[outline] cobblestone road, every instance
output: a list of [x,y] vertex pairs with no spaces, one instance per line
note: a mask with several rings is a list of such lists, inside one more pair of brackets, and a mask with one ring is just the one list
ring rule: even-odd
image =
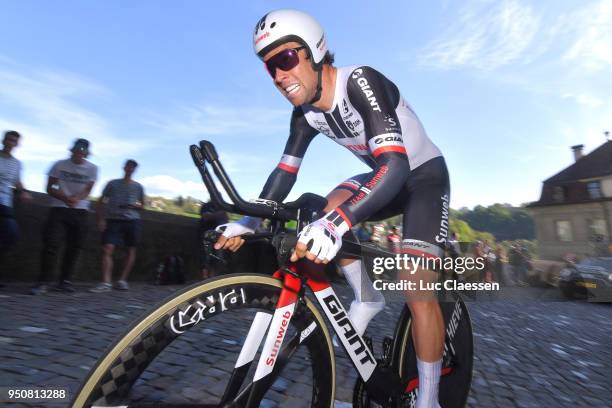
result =
[[[540,300],[519,302],[497,301],[468,303],[474,326],[476,355],[473,382],[468,405],[475,407],[608,407],[612,398],[612,376],[610,372],[612,357],[612,305],[561,301]],[[176,291],[178,287],[134,284],[130,291],[95,294],[86,293],[83,284],[77,293],[70,295],[54,293],[39,297],[28,296],[26,285],[14,284],[0,290],[0,387],[61,386],[74,390],[116,335],[154,303]],[[236,327],[223,327],[216,322],[190,331],[164,352],[164,357],[150,366],[143,381],[138,382],[135,391],[155,400],[167,397],[163,390],[173,390],[172,401],[190,402],[204,395],[218,395],[224,386],[219,380],[226,377],[233,364],[225,355],[239,349],[239,343],[233,339]],[[304,356],[293,360],[284,375],[267,395],[263,406],[304,407],[303,395],[309,395],[310,375]],[[356,374],[342,351],[337,351],[338,379],[336,397],[338,407],[350,406]],[[369,333],[373,333],[376,353],[383,336],[391,336],[402,303],[392,301],[370,326]],[[214,349],[203,349],[203,338],[213,335],[219,338]],[[346,306],[350,303],[350,290],[336,284]],[[545,298],[556,299],[556,290],[541,291]],[[63,406],[67,404],[35,404],[10,406]],[[209,368],[198,371],[198,365]]]

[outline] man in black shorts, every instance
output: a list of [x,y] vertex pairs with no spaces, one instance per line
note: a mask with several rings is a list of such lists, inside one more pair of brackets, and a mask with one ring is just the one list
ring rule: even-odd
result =
[[[324,216],[301,231],[292,261],[304,257],[317,264],[326,263],[333,259],[342,245],[343,235],[351,234],[351,227],[365,220],[383,219],[398,214],[404,214],[401,252],[420,257],[439,258],[444,252],[448,233],[449,191],[448,174],[443,156],[427,135],[420,121],[409,104],[404,100],[395,84],[370,66],[333,67],[333,55],[327,50],[327,40],[319,23],[305,12],[284,9],[267,13],[256,25],[253,39],[255,52],[263,61],[277,89],[294,106],[288,139],[280,162],[267,180],[260,197],[279,202],[286,198],[295,182],[299,168],[308,146],[317,134],[322,133],[351,151],[357,158],[370,167],[372,171],[348,179],[328,194]],[[439,406],[437,397],[443,350],[444,324],[439,304],[432,293],[407,293],[407,302],[413,317],[413,330],[419,374],[419,393],[416,408],[429,408]],[[355,293],[355,301],[351,304],[349,315],[357,331],[362,334],[371,318],[384,307],[384,297],[373,288],[360,260],[340,258],[337,262]],[[236,250],[245,242],[240,235],[253,232],[261,220],[249,216],[236,222],[227,224],[215,247]],[[433,271],[421,269],[412,274],[404,270],[405,279],[431,281],[437,278]]]
[[127,279],[136,258],[136,247],[140,240],[141,232],[140,212],[144,204],[144,191],[142,185],[131,178],[138,165],[136,161],[129,159],[124,166],[124,178],[111,180],[105,187],[96,207],[98,228],[102,233],[103,254],[102,261],[102,269],[103,281],[89,291],[96,293],[110,291],[112,287],[111,283],[113,267],[113,253],[115,248],[123,244],[127,249],[126,259],[119,279],[115,284],[115,288],[121,290],[129,290]]

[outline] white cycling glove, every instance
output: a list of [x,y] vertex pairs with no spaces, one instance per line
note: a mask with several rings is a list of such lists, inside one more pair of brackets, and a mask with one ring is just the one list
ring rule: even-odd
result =
[[261,218],[245,216],[237,221],[220,225],[216,227],[215,231],[222,232],[223,237],[230,238],[246,234],[253,234],[260,225],[262,221]]
[[308,251],[315,255],[318,260],[323,261],[325,260],[330,261],[335,257],[342,245],[342,237],[350,228],[350,224],[340,214],[337,210],[333,210],[321,218],[308,225],[302,230],[298,236],[298,241],[311,248]]

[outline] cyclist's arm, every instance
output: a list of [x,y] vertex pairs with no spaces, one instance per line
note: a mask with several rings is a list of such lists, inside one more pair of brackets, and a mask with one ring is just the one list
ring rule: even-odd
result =
[[260,198],[281,202],[287,197],[293,186],[296,180],[300,165],[308,146],[318,132],[309,125],[301,108],[298,107],[294,109],[291,120],[290,133],[283,154],[279,163],[269,176],[260,195]]
[[[294,108],[291,120],[290,133],[283,154],[279,163],[269,176],[259,198],[281,202],[287,197],[297,178],[297,173],[308,146],[318,132],[309,125],[301,108]],[[245,216],[236,222],[228,224],[224,232],[229,238],[221,235],[215,245],[215,249],[228,249],[235,252],[245,241],[238,236],[249,230],[252,232],[257,229],[262,219],[255,217]]]
[[375,160],[376,164],[361,188],[354,193],[348,200],[337,208],[331,219],[334,223],[340,225],[343,221],[348,224],[348,228],[366,219],[387,204],[391,199],[397,195],[410,176],[410,166],[404,145],[400,123],[395,110],[399,103],[400,95],[396,86],[376,70],[368,67],[360,67],[354,71],[348,79],[347,92],[350,101],[363,117],[367,140],[368,149]]

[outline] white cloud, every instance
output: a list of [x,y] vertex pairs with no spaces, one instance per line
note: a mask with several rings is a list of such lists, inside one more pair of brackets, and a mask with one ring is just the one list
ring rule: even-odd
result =
[[143,186],[147,195],[152,196],[162,196],[168,198],[173,198],[179,196],[190,196],[203,199],[209,196],[202,183],[198,183],[191,181],[183,181],[168,175],[155,175],[141,178],[139,181]]
[[595,95],[583,93],[580,94],[566,93],[562,95],[562,99],[571,99],[580,105],[591,108],[596,108],[602,106],[604,103],[604,101]]
[[219,104],[204,103],[198,105],[181,107],[176,111],[167,115],[151,114],[147,122],[150,125],[161,129],[168,133],[179,137],[183,136],[187,137],[224,134],[228,135],[250,133],[257,133],[277,131],[281,129],[286,130],[288,123],[288,112],[284,109],[266,109],[253,106],[244,106],[240,104],[233,106],[223,106]]
[[565,16],[564,20],[569,22],[567,30],[574,34],[574,40],[563,56],[564,61],[571,64],[578,64],[581,68],[593,73],[608,68],[612,65],[612,0],[601,0],[573,13],[569,16]]
[[443,32],[440,37],[428,44],[418,57],[422,65],[445,69],[455,68],[461,66],[471,66],[485,70],[490,70],[519,60],[524,57],[525,52],[533,42],[534,38],[540,27],[541,21],[540,17],[536,15],[531,7],[523,5],[514,0],[505,0],[500,2],[482,1],[472,1],[457,16],[453,16],[453,21]]
[[0,122],[3,128],[11,128],[19,131],[25,136],[19,154],[21,158],[30,161],[47,161],[66,155],[67,151],[74,139],[81,137],[91,139],[93,153],[99,155],[127,155],[141,150],[149,145],[145,140],[126,140],[115,136],[109,119],[85,107],[89,103],[111,97],[110,92],[97,83],[70,73],[43,69],[31,69],[9,62],[0,69]]
[[[452,69],[462,67],[469,67],[487,71],[496,69],[513,63],[527,65],[542,57],[548,57],[540,63],[564,63],[565,67],[586,75],[609,68],[612,64],[612,0],[605,0],[580,2],[578,7],[564,13],[556,13],[543,7],[538,10],[517,0],[492,1],[488,0],[471,0],[459,12],[450,16],[451,23],[419,53],[418,59],[423,66],[441,69]],[[555,70],[549,67],[552,75],[556,74]]]

